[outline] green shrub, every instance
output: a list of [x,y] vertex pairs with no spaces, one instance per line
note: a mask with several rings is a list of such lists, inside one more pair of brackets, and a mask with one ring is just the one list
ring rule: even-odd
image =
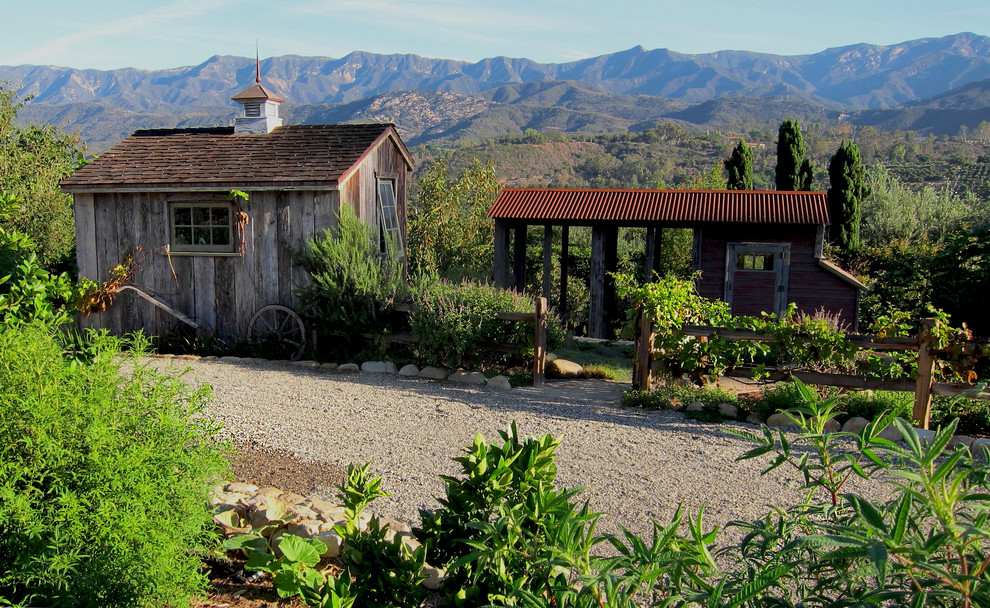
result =
[[[73,606],[141,606],[180,605],[202,586],[201,561],[192,551],[210,540],[212,527],[206,503],[210,485],[226,472],[225,461],[209,437],[218,429],[212,420],[196,416],[209,393],[205,388],[192,392],[181,380],[156,374],[134,356],[120,354],[120,340],[94,333],[88,346],[89,363],[67,362],[49,332],[32,325],[0,332],[0,598],[16,603]],[[118,358],[128,358],[128,371],[121,371]]]
[[913,405],[913,392],[876,391],[871,393],[867,392],[853,392],[845,394],[842,409],[845,414],[843,418],[861,417],[870,420],[877,418],[886,411],[891,411],[896,415],[911,420]]
[[650,391],[627,391],[622,398],[622,405],[626,407],[637,407],[647,409],[677,409],[688,405],[693,402],[699,402],[707,407],[715,408],[722,403],[729,403],[735,405],[739,402],[735,396],[720,389],[712,387],[705,387],[670,385],[661,385]]
[[346,205],[338,215],[338,225],[334,230],[325,230],[322,236],[308,241],[306,249],[298,256],[298,263],[311,274],[312,284],[298,291],[305,315],[317,329],[321,355],[334,359],[353,357],[366,348],[364,333],[381,334],[385,327],[386,311],[403,284],[401,262],[380,253],[377,229],[363,224]]
[[794,384],[790,383],[779,383],[771,387],[766,388],[758,398],[744,400],[744,407],[764,419],[777,412],[791,409],[797,406],[801,401],[801,397]]
[[[420,284],[411,294],[415,307],[410,319],[412,331],[420,340],[417,350],[423,364],[451,367],[476,367],[482,356],[482,348],[500,344],[533,347],[534,328],[532,323],[496,320],[496,312],[534,312],[533,301],[510,291],[483,284],[465,282],[457,284],[435,281]],[[548,315],[547,346],[552,349],[563,342],[564,330],[554,316]]]

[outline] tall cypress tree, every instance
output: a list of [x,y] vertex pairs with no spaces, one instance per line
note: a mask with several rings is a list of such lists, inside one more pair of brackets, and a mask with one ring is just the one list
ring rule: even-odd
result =
[[740,138],[739,144],[733,150],[729,159],[723,162],[728,174],[728,179],[727,188],[730,190],[753,190],[753,177],[752,173],[753,163],[753,154],[751,148],[747,146],[743,138]]
[[778,135],[777,154],[777,164],[775,170],[775,182],[777,190],[786,191],[810,191],[812,186],[813,173],[810,161],[805,155],[803,139],[799,125],[796,120],[786,119],[781,124]]
[[855,143],[843,141],[831,160],[828,169],[831,186],[826,194],[831,218],[830,241],[845,252],[856,250],[860,245],[861,204],[871,193],[865,181],[866,172],[858,147]]

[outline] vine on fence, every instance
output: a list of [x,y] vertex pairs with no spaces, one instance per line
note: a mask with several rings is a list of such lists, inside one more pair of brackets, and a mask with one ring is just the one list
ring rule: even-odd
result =
[[[697,293],[695,281],[668,276],[651,283],[638,285],[630,274],[616,274],[617,293],[632,300],[629,322],[634,327],[641,310],[657,331],[653,348],[663,356],[673,375],[687,375],[698,381],[713,381],[727,370],[744,366],[754,366],[755,377],[766,376],[766,368],[798,369],[826,373],[852,373],[875,378],[892,379],[915,376],[917,367],[915,356],[909,353],[879,353],[864,352],[848,338],[838,322],[824,313],[804,314],[792,303],[783,315],[763,313],[759,317],[731,315],[727,303],[707,299]],[[973,383],[979,377],[976,368],[978,360],[987,356],[987,346],[971,343],[972,333],[965,327],[952,327],[946,312],[929,309],[935,323],[931,331],[934,350],[937,355],[935,377],[940,381]],[[723,338],[715,334],[706,339],[692,339],[674,332],[687,325],[713,326],[727,331],[741,330],[767,335],[768,341],[732,340]],[[916,335],[918,326],[907,313],[893,311],[878,321],[877,338]]]

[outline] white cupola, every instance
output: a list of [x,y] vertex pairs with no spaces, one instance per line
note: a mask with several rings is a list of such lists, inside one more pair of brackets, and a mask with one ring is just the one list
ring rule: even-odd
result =
[[260,84],[260,66],[256,78],[256,84],[249,88],[235,95],[231,99],[241,105],[241,111],[239,116],[235,118],[234,129],[235,134],[267,134],[277,127],[282,126],[282,119],[278,113],[278,106],[285,101],[273,94]]

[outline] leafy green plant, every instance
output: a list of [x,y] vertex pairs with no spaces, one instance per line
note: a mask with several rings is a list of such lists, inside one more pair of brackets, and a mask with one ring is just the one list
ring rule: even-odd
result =
[[385,312],[402,286],[403,267],[401,261],[381,254],[379,250],[377,229],[363,224],[349,207],[343,206],[337,218],[338,225],[332,230],[326,230],[321,237],[308,241],[306,249],[298,255],[298,263],[311,274],[312,284],[300,290],[299,295],[306,316],[318,329],[318,341],[325,352],[321,353],[332,358],[348,358],[364,350],[366,341],[362,334],[380,335],[387,326]]
[[737,405],[738,401],[735,396],[720,389],[712,387],[700,387],[675,384],[662,384],[649,391],[628,391],[624,393],[621,404],[625,407],[637,407],[647,409],[678,409],[686,406],[694,402],[699,402],[707,407],[716,408],[719,404],[726,403]]
[[[534,335],[533,323],[503,321],[496,318],[496,312],[533,312],[532,301],[511,291],[483,284],[465,282],[457,284],[439,281],[422,283],[411,295],[415,308],[410,317],[412,332],[421,339],[416,350],[424,364],[452,367],[475,367],[481,359],[484,348],[500,344],[532,348]],[[563,341],[565,331],[554,316],[548,315],[547,347],[553,349]]]
[[227,540],[223,546],[228,550],[246,550],[249,555],[244,569],[269,573],[273,578],[273,584],[279,596],[284,598],[298,596],[302,596],[303,588],[318,589],[325,583],[325,577],[315,568],[326,550],[326,545],[317,539],[305,539],[292,534],[281,535],[276,550],[265,536],[255,533],[240,535]]
[[212,438],[218,429],[214,419],[200,414],[209,394],[208,386],[194,391],[178,378],[158,374],[141,361],[140,354],[148,341],[133,337],[130,352],[121,352],[122,340],[98,333],[91,334],[87,358],[68,362],[49,330],[31,324],[0,330],[0,596],[16,604],[79,606],[142,606],[181,605],[204,584],[196,551],[214,540],[207,501],[210,486],[226,473],[226,462]]

